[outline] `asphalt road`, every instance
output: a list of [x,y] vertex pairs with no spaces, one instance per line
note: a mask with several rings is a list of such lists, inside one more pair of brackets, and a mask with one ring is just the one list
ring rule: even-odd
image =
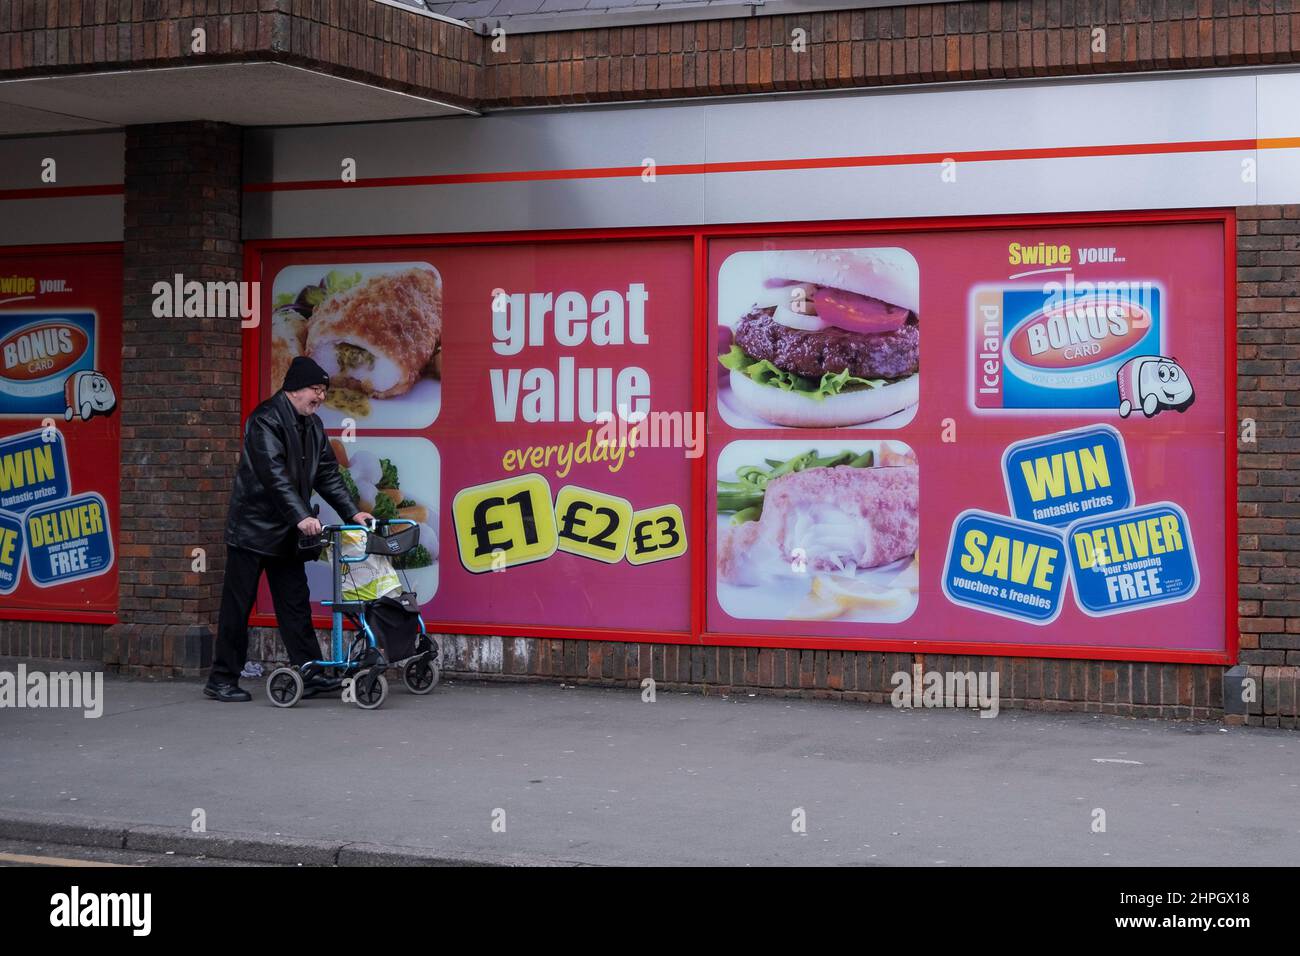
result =
[[255,695],[251,704],[222,704],[202,698],[198,684],[108,680],[104,716],[93,720],[67,710],[0,710],[0,811],[188,828],[200,809],[209,832],[421,847],[466,858],[611,864],[836,865],[1294,865],[1300,854],[1300,735],[1290,731],[1004,710],[991,720],[972,713],[755,697],[725,698],[660,693],[653,704],[631,690],[527,685],[443,684],[427,697],[410,696],[397,683],[381,711],[368,712],[324,697],[281,711],[267,704],[260,682],[244,682]]

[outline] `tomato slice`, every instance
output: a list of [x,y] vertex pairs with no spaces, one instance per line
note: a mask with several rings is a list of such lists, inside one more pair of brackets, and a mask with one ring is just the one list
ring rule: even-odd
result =
[[818,316],[828,324],[849,331],[867,334],[891,332],[900,329],[908,317],[908,310],[879,300],[843,290],[821,287],[814,293],[813,302]]

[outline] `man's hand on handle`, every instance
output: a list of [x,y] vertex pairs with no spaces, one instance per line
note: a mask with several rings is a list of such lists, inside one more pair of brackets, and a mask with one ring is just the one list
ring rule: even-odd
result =
[[320,534],[322,530],[322,524],[316,516],[308,516],[297,523],[297,528],[305,535],[310,537]]
[[354,515],[352,520],[354,524],[364,525],[368,525],[375,520],[372,514],[363,511],[359,511]]

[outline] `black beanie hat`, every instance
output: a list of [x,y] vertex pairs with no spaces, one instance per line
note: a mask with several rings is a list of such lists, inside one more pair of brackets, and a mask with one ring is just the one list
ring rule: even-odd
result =
[[285,376],[282,386],[283,391],[295,391],[317,385],[329,386],[329,376],[316,362],[307,356],[301,355],[294,357]]

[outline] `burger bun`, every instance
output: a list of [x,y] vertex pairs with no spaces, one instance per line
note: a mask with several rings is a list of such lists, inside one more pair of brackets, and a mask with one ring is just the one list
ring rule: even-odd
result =
[[765,252],[760,266],[765,280],[780,280],[792,283],[808,283],[851,292],[906,309],[915,314],[919,313],[919,269],[915,259],[907,250],[895,247],[869,249],[786,250]]
[[858,389],[829,396],[819,401],[799,393],[757,383],[743,373],[733,370],[730,374],[732,398],[739,408],[755,417],[779,426],[811,428],[837,428],[877,421],[916,404],[919,399],[919,373],[879,387]]

